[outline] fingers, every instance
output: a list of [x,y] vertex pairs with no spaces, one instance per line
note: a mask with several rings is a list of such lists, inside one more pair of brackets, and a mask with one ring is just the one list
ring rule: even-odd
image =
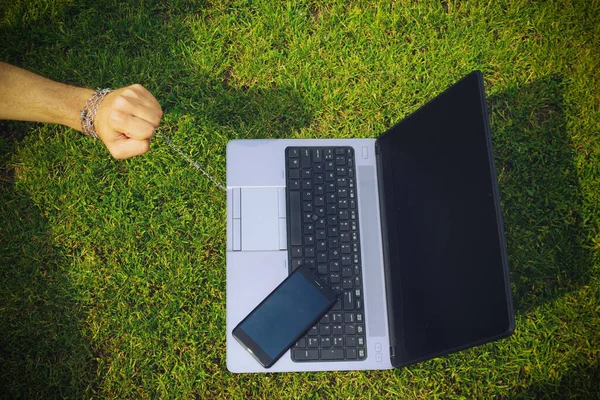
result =
[[124,159],[129,158],[146,153],[150,148],[150,139],[140,140],[130,139],[132,138],[121,137],[121,139],[117,141],[113,142],[109,145],[107,147],[112,156],[117,159]]
[[[119,110],[112,110],[110,117],[110,124],[111,128],[118,132],[123,134],[130,138],[138,140],[150,139],[153,136],[155,128],[158,126],[159,120],[145,116],[138,116],[134,114],[143,114],[143,112],[132,110],[134,111],[130,112]],[[148,119],[152,119],[151,123]]]
[[[142,89],[148,94],[144,96],[139,96],[138,91],[128,88],[120,93],[115,93],[115,95],[111,100],[111,109],[118,112],[113,116],[116,122],[122,124],[125,116],[134,116],[147,122],[155,128],[158,126],[163,115],[161,107],[153,96],[143,88]],[[120,130],[115,126],[115,130]]]

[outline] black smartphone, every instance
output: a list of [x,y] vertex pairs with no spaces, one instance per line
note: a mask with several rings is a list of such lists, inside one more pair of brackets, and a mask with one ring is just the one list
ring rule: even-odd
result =
[[269,368],[311,327],[332,307],[336,300],[337,294],[321,281],[306,266],[301,266],[292,273],[276,288],[243,320],[233,330],[232,335],[263,367]]

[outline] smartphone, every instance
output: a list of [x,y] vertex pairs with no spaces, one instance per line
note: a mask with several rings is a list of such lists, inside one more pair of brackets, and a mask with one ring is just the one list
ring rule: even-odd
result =
[[243,320],[234,329],[232,333],[234,338],[265,368],[269,368],[309,329],[332,307],[336,300],[338,294],[328,287],[305,266],[300,266],[291,274],[276,288]]

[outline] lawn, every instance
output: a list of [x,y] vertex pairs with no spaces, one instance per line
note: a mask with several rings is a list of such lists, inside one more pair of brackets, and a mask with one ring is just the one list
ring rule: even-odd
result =
[[598,0],[530,2],[376,1],[156,1],[0,0],[0,59],[62,82],[94,88],[142,83],[159,99],[165,114],[160,130],[220,181],[225,181],[225,143],[234,138],[273,138],[375,137],[469,72],[478,68],[484,74],[505,225],[516,317],[516,332],[508,339],[393,371],[233,375],[225,366],[225,295],[226,195],[157,136],[148,154],[126,161],[113,160],[102,144],[63,126],[0,121],[0,397],[53,398],[459,398],[600,398],[600,4]]

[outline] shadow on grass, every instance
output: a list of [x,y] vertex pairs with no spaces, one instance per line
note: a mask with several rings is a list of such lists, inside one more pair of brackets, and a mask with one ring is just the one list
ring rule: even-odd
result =
[[576,150],[567,132],[562,78],[556,76],[549,76],[527,85],[517,86],[498,95],[492,96],[488,100],[490,111],[495,153],[505,225],[514,302],[517,313],[525,314],[535,308],[583,285],[589,281],[591,270],[590,250],[586,248],[591,232],[583,220],[582,193],[577,174],[576,163]]
[[515,395],[514,399],[600,399],[600,385],[597,383],[600,382],[600,364],[596,361],[595,363],[583,366],[570,370],[559,379],[555,380],[550,380],[536,383],[519,394]]
[[74,300],[76,293],[68,278],[69,259],[61,248],[54,246],[49,236],[48,222],[36,204],[31,200],[26,192],[14,184],[14,177],[21,172],[9,160],[13,149],[18,145],[30,125],[2,122],[0,126],[0,330],[0,385],[3,395],[17,398],[82,397],[95,373],[89,343],[80,330],[85,322],[80,304]]

